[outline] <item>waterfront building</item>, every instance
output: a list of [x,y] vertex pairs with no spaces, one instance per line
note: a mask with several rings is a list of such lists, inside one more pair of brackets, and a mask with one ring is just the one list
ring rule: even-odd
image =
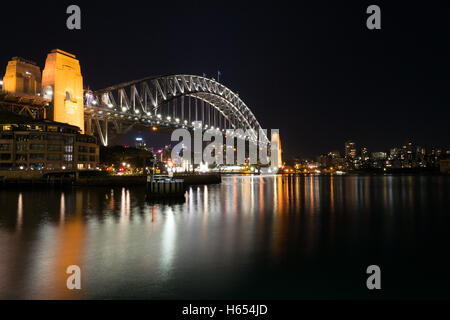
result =
[[65,123],[56,122],[48,120],[38,120],[30,119],[16,120],[0,119],[0,170],[57,170],[94,169],[98,166],[99,160],[99,148],[95,136],[81,134],[79,128]]
[[331,151],[326,154],[324,154],[320,155],[317,159],[317,161],[322,169],[328,168],[329,169],[339,169],[339,170],[343,169],[345,165],[344,160],[344,159],[340,157],[340,152],[338,151]]
[[364,162],[368,162],[370,159],[370,154],[368,148],[364,147],[362,148],[361,149],[361,160]]

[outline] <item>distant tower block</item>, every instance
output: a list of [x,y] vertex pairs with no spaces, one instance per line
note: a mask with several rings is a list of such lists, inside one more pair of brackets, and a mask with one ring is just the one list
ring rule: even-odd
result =
[[[276,147],[276,150],[272,149],[272,167],[276,167],[278,168],[282,166],[282,161],[281,142],[279,133],[274,131],[275,132],[271,132],[271,140],[272,144]],[[276,156],[274,158],[273,154],[274,150],[276,152]]]
[[42,83],[44,96],[53,100],[53,105],[47,113],[50,120],[66,123],[77,126],[84,132],[84,117],[83,94],[83,81],[79,62],[74,55],[55,48],[48,54],[43,72]]
[[5,74],[3,78],[3,90],[8,92],[15,93],[19,93],[29,95],[36,95],[41,93],[41,71],[39,67],[34,62],[18,57],[13,57],[8,63]]

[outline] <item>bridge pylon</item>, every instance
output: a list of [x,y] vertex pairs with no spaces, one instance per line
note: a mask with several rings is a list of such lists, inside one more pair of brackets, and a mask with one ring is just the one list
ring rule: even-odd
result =
[[58,49],[54,49],[48,54],[42,76],[42,84],[44,97],[51,99],[52,103],[49,108],[47,115],[48,119],[59,122],[67,123],[79,127],[84,134],[84,119],[83,88],[83,79],[81,74],[81,70],[79,62],[74,55]]

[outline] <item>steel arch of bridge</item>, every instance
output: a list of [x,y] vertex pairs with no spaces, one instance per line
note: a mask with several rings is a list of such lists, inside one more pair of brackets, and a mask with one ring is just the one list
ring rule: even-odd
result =
[[[262,129],[256,118],[248,106],[241,100],[239,96],[228,88],[213,79],[194,75],[171,75],[158,77],[150,77],[123,83],[93,92],[85,95],[85,108],[87,133],[91,131],[92,121],[103,145],[108,145],[108,122],[112,122],[117,132],[124,133],[137,123],[145,125],[162,125],[174,127],[185,127],[192,128],[193,121],[202,121],[205,128],[210,128],[213,121],[215,130],[238,129],[253,129],[257,133]],[[261,138],[268,142],[266,134]],[[198,107],[199,101],[201,112],[200,118]],[[210,117],[212,111],[214,117]],[[256,134],[253,139],[257,139]]]

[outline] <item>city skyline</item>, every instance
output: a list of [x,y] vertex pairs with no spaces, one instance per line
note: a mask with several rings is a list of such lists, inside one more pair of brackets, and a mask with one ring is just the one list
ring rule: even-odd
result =
[[[339,4],[327,3],[326,10],[321,6],[309,4],[296,11],[289,10],[289,6],[273,8],[264,4],[240,3],[237,10],[196,2],[191,5],[178,4],[175,12],[163,4],[156,4],[152,8],[156,13],[149,22],[144,17],[146,11],[133,7],[126,7],[119,11],[115,7],[92,3],[82,5],[83,24],[80,31],[72,31],[65,28],[65,4],[47,6],[32,4],[21,12],[21,16],[30,23],[22,25],[9,14],[3,21],[4,27],[14,28],[15,33],[5,33],[5,39],[10,45],[0,53],[0,60],[5,64],[12,56],[21,56],[35,61],[43,67],[46,51],[57,47],[75,53],[79,58],[86,85],[96,90],[115,83],[153,75],[172,73],[187,73],[217,77],[218,69],[222,73],[220,81],[239,93],[255,113],[264,128],[280,128],[284,149],[287,156],[311,156],[325,152],[351,137],[357,137],[371,149],[379,149],[391,142],[396,145],[410,139],[422,145],[429,144],[444,145],[448,143],[449,130],[445,120],[448,114],[444,74],[450,69],[446,57],[450,54],[448,44],[439,40],[445,29],[443,13],[430,7],[401,6],[391,3],[383,4],[383,26],[382,30],[370,31],[365,26],[365,4],[344,7]],[[25,42],[20,40],[28,33],[30,25],[37,25],[44,36]],[[169,21],[182,21],[184,28],[176,29]],[[197,41],[191,45],[191,37],[208,39],[207,43]],[[136,30],[142,31],[151,40],[145,41]],[[423,22],[414,25],[409,19],[414,17]],[[44,15],[56,16],[58,19],[40,19]],[[183,30],[192,30],[189,37],[183,36]],[[13,12],[19,4],[8,4]],[[265,16],[271,16],[270,23],[266,23]]]
[[[346,147],[347,142],[351,142],[355,145],[354,149],[357,155],[360,155],[365,151],[369,153],[377,153],[381,152],[388,153],[395,149],[401,148],[411,144],[419,148],[427,150],[433,149],[436,150],[436,149],[441,150],[442,154],[450,154],[450,149],[446,146],[432,145],[434,144],[424,145],[420,145],[413,141],[409,140],[405,140],[404,143],[397,145],[391,144],[387,146],[383,147],[379,149],[371,149],[366,146],[368,145],[358,143],[353,139],[351,140],[347,140],[339,147],[333,148],[312,156],[313,158],[335,152],[346,155],[347,154]],[[307,159],[308,157],[297,156],[296,158],[303,158]]]

